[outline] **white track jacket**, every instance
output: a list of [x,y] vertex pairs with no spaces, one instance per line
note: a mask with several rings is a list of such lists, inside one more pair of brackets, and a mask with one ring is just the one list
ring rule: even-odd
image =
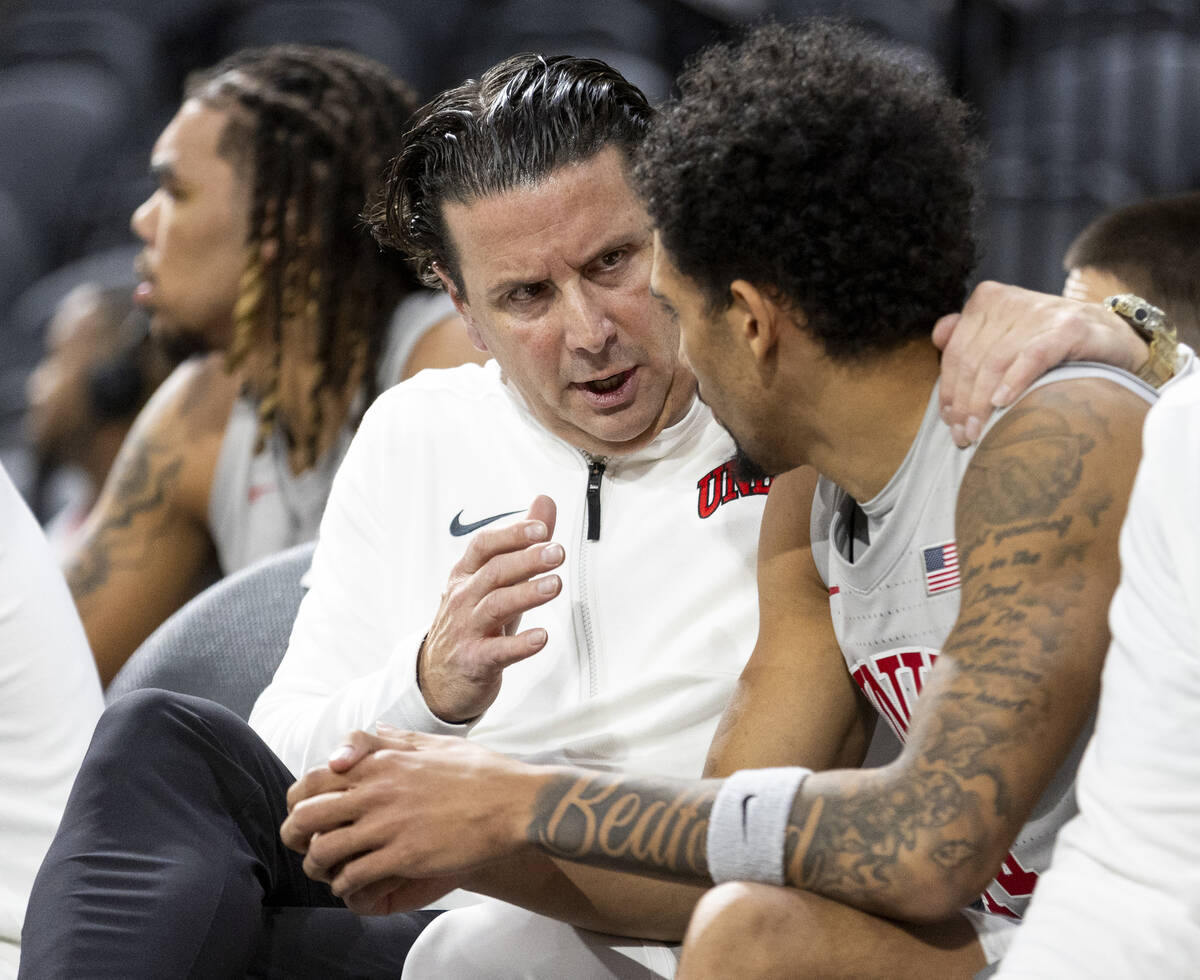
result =
[[[384,393],[369,410],[334,481],[308,583],[287,654],[249,719],[254,728],[296,774],[323,762],[349,731],[383,720],[407,730],[467,734],[500,751],[533,759],[686,777],[699,775],[719,716],[755,641],[758,621],[755,574],[758,529],[769,481],[737,484],[727,464],[733,441],[697,399],[683,419],[639,452],[598,462],[544,430],[491,363],[424,373]],[[558,506],[553,538],[566,549],[561,595],[523,617],[520,628],[545,627],[550,638],[543,651],[506,669],[499,699],[471,725],[445,724],[430,713],[416,685],[415,658],[449,578],[475,531],[496,519],[518,520],[538,493],[550,494]]]

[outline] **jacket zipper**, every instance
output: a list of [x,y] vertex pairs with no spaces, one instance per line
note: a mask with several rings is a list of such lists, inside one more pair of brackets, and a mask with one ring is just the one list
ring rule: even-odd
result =
[[605,471],[606,463],[606,457],[593,457],[589,454],[585,454],[589,465],[586,494],[587,516],[587,541],[598,541],[600,536],[601,512],[600,491],[601,481]]
[[582,641],[581,646],[584,659],[584,675],[587,686],[584,696],[589,698],[595,695],[598,683],[596,657],[596,643],[592,622],[592,610],[590,602],[590,569],[592,558],[592,549],[586,546],[587,542],[598,541],[600,533],[600,489],[607,462],[606,457],[594,457],[585,452],[584,457],[588,468],[586,490],[586,521],[585,546],[581,549],[579,571],[579,619]]

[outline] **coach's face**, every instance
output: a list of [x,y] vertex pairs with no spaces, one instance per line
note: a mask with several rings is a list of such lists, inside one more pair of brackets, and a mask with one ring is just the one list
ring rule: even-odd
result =
[[541,423],[569,443],[596,455],[619,454],[637,449],[684,415],[694,393],[694,380],[678,359],[678,331],[651,301],[648,290],[653,241],[647,216],[627,183],[623,156],[609,147],[583,163],[564,166],[542,181],[464,204],[447,203],[443,215],[457,255],[463,288],[462,293],[442,274],[477,346],[491,352]]

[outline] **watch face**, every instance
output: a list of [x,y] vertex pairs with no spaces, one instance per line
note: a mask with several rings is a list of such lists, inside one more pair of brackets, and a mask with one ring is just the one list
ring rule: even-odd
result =
[[1163,311],[1140,297],[1130,293],[1124,293],[1108,297],[1104,304],[1127,321],[1143,339],[1149,341],[1155,336],[1168,332],[1169,328]]

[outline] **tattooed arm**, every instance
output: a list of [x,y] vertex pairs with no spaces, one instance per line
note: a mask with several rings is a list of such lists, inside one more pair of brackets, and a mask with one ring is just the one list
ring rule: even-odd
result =
[[[785,844],[787,882],[881,916],[914,922],[942,920],[975,898],[996,873],[1016,834],[1077,736],[1096,700],[1100,669],[1108,641],[1106,609],[1118,577],[1117,536],[1138,460],[1144,401],[1109,382],[1089,379],[1051,384],[1032,392],[993,428],[976,453],[960,489],[956,517],[964,578],[961,614],[915,706],[906,749],[895,762],[881,769],[820,771],[809,777],[794,801]],[[476,869],[529,846],[559,859],[695,883],[708,882],[707,822],[720,782],[659,779],[526,766],[465,742],[406,734],[390,742],[367,735],[373,756],[340,777],[327,771],[309,773],[289,792],[290,815],[282,830],[286,844],[307,853],[306,869],[346,896],[391,874],[420,878]],[[769,715],[786,724],[786,714],[771,707],[771,696],[822,704],[814,692],[756,682]],[[754,758],[726,732],[715,755],[748,765]],[[848,743],[832,737],[823,749],[838,759]],[[834,701],[831,724],[855,730]],[[363,794],[377,791],[390,805],[371,808]],[[797,764],[821,765],[819,744],[815,756],[794,758]]]
[[207,526],[207,502],[222,436],[236,389],[216,356],[187,362],[176,369],[142,411],[124,443],[67,566],[67,577],[105,685],[138,645],[160,622],[192,596],[217,566]]
[[[321,770],[308,773],[292,791],[293,816],[284,827],[284,840],[307,854],[306,869],[361,910],[392,911],[427,899],[426,885],[388,880],[399,874],[424,874],[437,867],[470,868],[462,886],[595,930],[677,941],[704,886],[661,881],[555,860],[523,843],[539,785],[560,770],[532,769],[494,756],[495,773],[478,748],[452,742],[442,746],[410,736],[398,744],[421,749],[421,768],[414,772],[403,755],[380,751],[397,746],[386,739],[360,734],[351,737],[356,751],[337,764],[343,773]],[[760,630],[756,648],[716,738],[708,767],[712,773],[802,761],[814,767],[858,764],[872,723],[844,667],[829,622],[826,590],[815,571],[807,534],[815,474],[799,470],[774,480],[761,531],[758,564]],[[687,799],[651,825],[659,830],[638,837],[614,815],[610,829],[597,824],[595,846],[621,848],[618,842],[630,838],[626,857],[644,851],[658,862],[697,846],[698,840],[674,839],[669,828],[696,815]],[[601,780],[597,800],[583,783],[578,801],[568,791],[548,843],[566,834],[591,806],[609,806]],[[478,864],[463,847],[465,837],[477,842],[492,857],[508,855],[503,861]],[[484,788],[481,780],[504,772],[514,777],[511,790]],[[465,765],[480,766],[468,784],[457,783],[453,774]],[[506,820],[512,800],[517,800],[515,820]],[[313,832],[320,833],[319,843],[309,847]],[[695,798],[706,809],[707,794]]]
[[[1012,841],[1081,729],[1096,700],[1100,670],[1108,641],[1106,609],[1118,578],[1117,537],[1138,458],[1145,402],[1102,380],[1055,383],[1033,392],[993,428],[975,456],[960,489],[956,522],[965,578],[960,616],[914,710],[908,743],[900,759],[881,770],[817,772],[806,781],[793,806],[785,853],[788,883],[888,917],[913,921],[941,920],[977,896],[996,873]],[[709,869],[703,843],[715,784],[689,784],[563,774],[543,786],[526,832],[528,839],[558,856],[702,879]],[[675,846],[648,849],[641,841],[666,839]]]

